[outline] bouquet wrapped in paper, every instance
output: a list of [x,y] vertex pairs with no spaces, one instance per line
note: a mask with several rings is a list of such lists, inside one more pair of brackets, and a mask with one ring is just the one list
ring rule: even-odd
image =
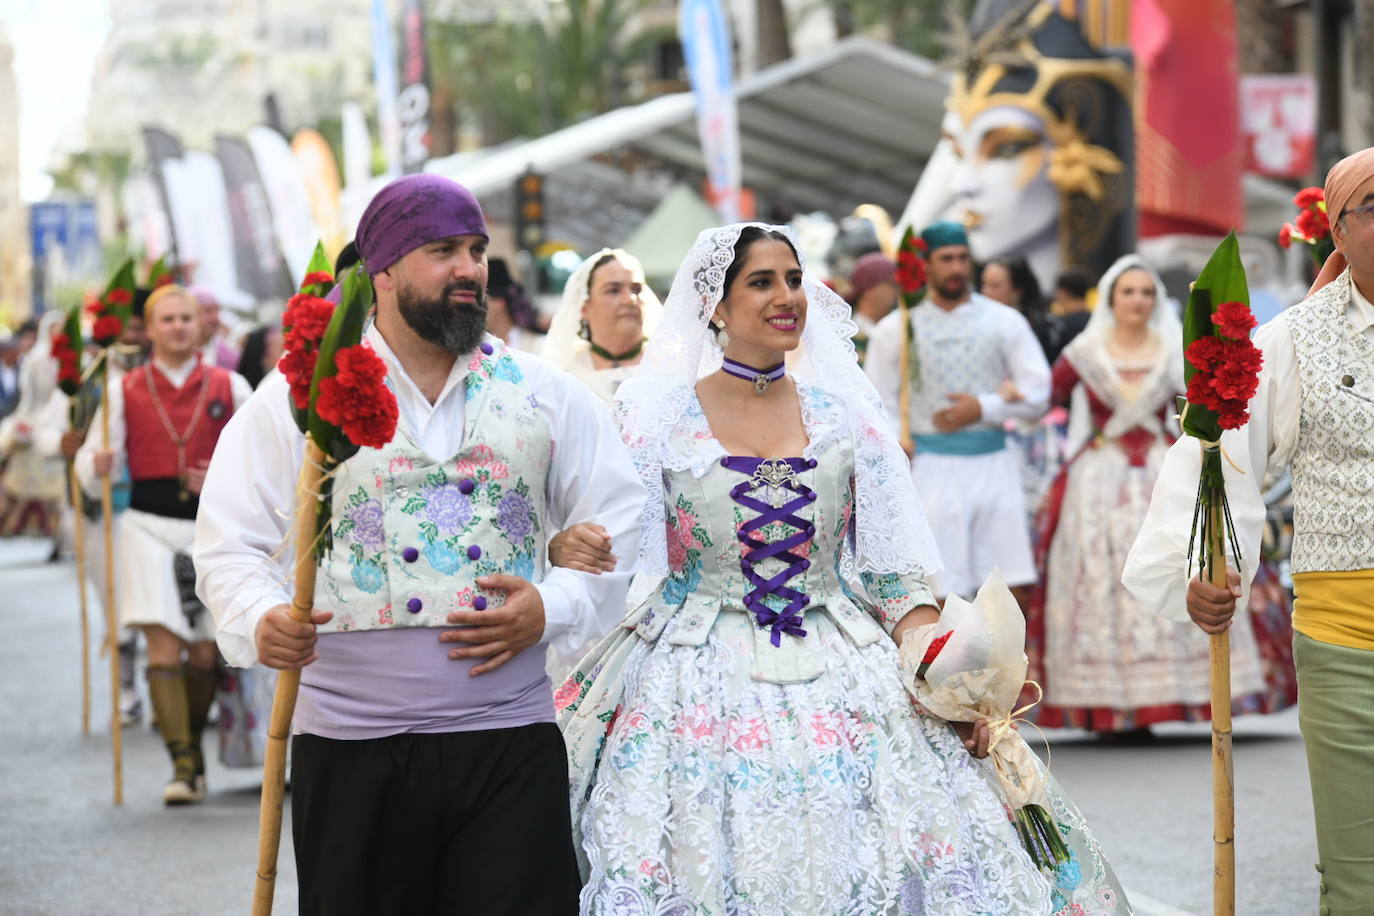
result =
[[1026,682],[1025,623],[1023,614],[999,572],[994,572],[971,603],[955,595],[948,596],[939,622],[905,640],[900,651],[903,682],[919,704],[932,715],[953,722],[974,722],[986,718],[991,731],[989,754],[996,775],[995,784],[1012,814],[1015,825],[1032,859],[1042,868],[1051,868],[1069,860],[1070,854],[1048,809],[1046,772],[1013,724],[1028,708],[1014,708]]

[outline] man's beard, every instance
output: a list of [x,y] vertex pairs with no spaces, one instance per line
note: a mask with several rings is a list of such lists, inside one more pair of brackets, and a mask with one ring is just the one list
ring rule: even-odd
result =
[[[398,290],[399,312],[405,322],[423,339],[456,355],[469,352],[480,343],[485,332],[487,309],[486,293],[484,289],[471,281],[461,280],[446,285],[437,300],[427,300],[415,294],[413,288]],[[477,300],[471,305],[464,303],[454,304],[451,300],[452,295],[463,290],[474,292]]]
[[961,297],[967,293],[969,285],[967,279],[962,277],[951,278],[939,283],[935,284],[936,291],[945,299],[955,299]]

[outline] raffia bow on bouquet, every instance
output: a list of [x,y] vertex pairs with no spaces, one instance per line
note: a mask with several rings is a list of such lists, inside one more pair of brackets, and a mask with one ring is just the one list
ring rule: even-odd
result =
[[922,708],[934,716],[953,722],[973,722],[986,718],[991,730],[989,752],[998,791],[1013,814],[1013,822],[1032,860],[1043,870],[1070,860],[1070,853],[1047,809],[1047,781],[1044,769],[1014,725],[1031,706],[1015,707],[1026,683],[1025,624],[1023,613],[998,571],[994,571],[971,603],[953,594],[947,598],[940,620],[922,635],[906,639],[899,652],[903,683]]
[[[1249,338],[1256,322],[1249,308],[1248,285],[1234,231],[1222,241],[1192,286],[1183,321],[1186,398],[1181,398],[1179,419],[1183,433],[1200,441],[1201,468],[1188,552],[1190,566],[1195,556],[1213,586],[1227,588],[1227,550],[1239,566],[1241,557],[1226,494],[1223,460],[1241,473],[1221,446],[1222,430],[1239,429],[1249,421],[1249,403],[1257,391],[1262,355]],[[1209,636],[1214,807],[1214,913],[1223,916],[1234,913],[1234,819],[1229,632]]]
[[[380,447],[388,443],[395,432],[399,412],[394,394],[385,382],[386,365],[361,339],[372,304],[372,282],[359,264],[342,276],[338,306],[324,296],[335,283],[322,247],[317,245],[298,294],[291,299],[283,316],[284,354],[279,366],[289,385],[292,416],[306,439],[306,453],[298,476],[293,534],[295,549],[292,618],[309,623],[313,608],[317,565],[330,548],[330,505],[334,470],[363,446]],[[267,916],[272,910],[281,827],[287,741],[300,681],[300,668],[278,672],[265,753],[260,815],[259,858],[252,913]]]

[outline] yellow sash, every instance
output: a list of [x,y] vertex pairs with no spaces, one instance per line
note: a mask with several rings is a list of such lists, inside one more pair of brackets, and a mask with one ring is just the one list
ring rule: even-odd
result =
[[1296,597],[1293,614],[1294,629],[1317,641],[1358,649],[1374,650],[1374,568],[1353,571],[1297,573],[1293,575]]

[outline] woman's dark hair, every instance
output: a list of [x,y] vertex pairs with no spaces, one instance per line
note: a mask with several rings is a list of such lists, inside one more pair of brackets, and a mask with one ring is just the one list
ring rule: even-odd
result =
[[262,364],[266,353],[266,342],[270,328],[265,325],[256,328],[247,334],[244,340],[237,368],[238,373],[256,390],[266,373]]
[[1011,284],[1016,293],[1016,307],[1024,314],[1029,315],[1044,311],[1045,304],[1037,278],[1024,257],[1018,256],[993,258],[984,267],[984,271],[990,265],[999,265],[1008,272]]
[[743,229],[734,247],[734,257],[725,274],[722,298],[726,295],[733,284],[744,264],[749,249],[755,242],[765,239],[780,241],[786,244],[800,264],[800,259],[790,239],[782,232],[775,230],[768,230],[755,226],[750,226]]
[[615,253],[607,253],[598,259],[593,265],[588,274],[587,281],[587,295],[589,298],[594,284],[594,277],[596,273],[601,267],[619,259]]
[[1092,277],[1086,269],[1079,267],[1072,267],[1061,272],[1056,279],[1056,289],[1060,289],[1076,298],[1085,298],[1093,285]]
[[361,261],[361,256],[354,241],[349,241],[340,251],[335,261],[335,277],[339,278],[344,271]]

